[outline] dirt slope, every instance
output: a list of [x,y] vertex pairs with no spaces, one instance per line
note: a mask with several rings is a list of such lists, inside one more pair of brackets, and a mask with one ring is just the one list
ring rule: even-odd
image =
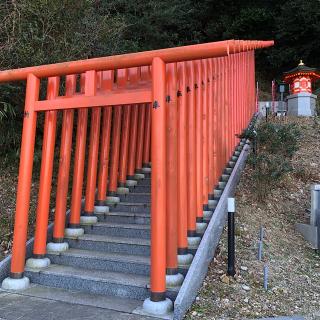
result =
[[[243,174],[236,193],[237,215],[237,238],[236,242],[237,272],[235,279],[231,279],[225,276],[227,256],[226,246],[226,230],[224,233],[216,257],[210,266],[208,274],[196,300],[185,319],[234,319],[257,318],[265,316],[288,315],[307,315],[307,319],[320,319],[320,262],[318,254],[310,248],[304,240],[294,229],[295,222],[308,222],[308,210],[310,206],[310,184],[315,183],[320,183],[320,159],[319,155],[320,145],[320,125],[313,119],[288,119],[299,124],[302,134],[299,144],[300,148],[293,160],[294,171],[288,174],[278,187],[269,191],[264,203],[257,203],[254,191],[252,187],[251,169],[247,166]],[[257,261],[257,243],[260,226],[265,227],[264,257],[262,262]],[[262,273],[265,262],[269,267],[269,291],[264,291]]]

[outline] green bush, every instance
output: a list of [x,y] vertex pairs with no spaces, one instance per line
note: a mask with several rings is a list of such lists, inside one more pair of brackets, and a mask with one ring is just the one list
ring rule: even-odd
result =
[[266,122],[257,127],[257,135],[256,139],[257,145],[258,150],[263,150],[271,154],[275,154],[291,158],[298,149],[298,140],[300,136],[300,132],[298,128],[295,124],[291,123],[290,124]]
[[286,174],[292,170],[291,160],[295,152],[298,150],[300,133],[298,127],[294,124],[266,122],[257,126],[256,131],[251,129],[252,132],[247,132],[247,138],[251,137],[252,142],[255,147],[255,152],[251,153],[247,161],[253,170],[252,175],[254,189],[258,200],[263,201],[271,190],[276,187],[279,182]]

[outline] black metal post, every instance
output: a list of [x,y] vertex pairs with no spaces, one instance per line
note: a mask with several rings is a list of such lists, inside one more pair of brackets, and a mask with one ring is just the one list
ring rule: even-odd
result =
[[232,276],[234,276],[236,272],[235,271],[235,217],[234,219],[235,211],[235,199],[233,198],[228,198],[228,262],[227,275]]

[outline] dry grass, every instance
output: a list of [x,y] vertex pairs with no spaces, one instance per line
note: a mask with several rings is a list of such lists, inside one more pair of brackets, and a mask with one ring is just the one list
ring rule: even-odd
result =
[[[310,248],[304,240],[294,229],[295,222],[308,222],[308,210],[310,206],[310,184],[320,182],[320,175],[319,171],[320,159],[318,152],[320,148],[320,125],[313,119],[287,119],[299,124],[302,134],[300,141],[300,147],[293,160],[294,171],[289,173],[276,189],[269,191],[263,203],[257,203],[255,192],[252,187],[251,169],[247,166],[243,174],[236,193],[237,213],[237,238],[236,242],[237,272],[235,279],[226,279],[225,275],[227,258],[226,243],[226,232],[224,232],[217,254],[210,266],[209,271],[196,300],[185,319],[240,319],[292,314],[306,315],[307,319],[320,319],[320,309],[319,305],[320,291],[320,263],[318,254]],[[262,262],[257,261],[257,243],[260,226],[265,227],[264,257]],[[265,291],[263,287],[263,264],[269,264],[269,290]],[[249,287],[248,291],[243,289],[244,284]]]
[[[18,163],[15,162],[9,163],[7,161],[3,162],[0,161],[0,173],[1,171],[0,180],[0,261],[7,255],[11,252],[15,208],[16,198],[16,193],[18,169]],[[34,177],[32,185],[31,196],[30,203],[28,237],[30,237],[33,233],[35,221],[36,200],[37,196],[38,184],[38,179]]]

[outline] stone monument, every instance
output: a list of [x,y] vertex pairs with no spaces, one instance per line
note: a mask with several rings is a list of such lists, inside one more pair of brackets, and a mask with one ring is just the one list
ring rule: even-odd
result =
[[288,115],[303,116],[313,116],[315,112],[316,100],[317,96],[312,93],[312,83],[315,79],[320,78],[320,72],[313,68],[308,67],[300,60],[299,65],[295,68],[289,71],[284,73],[284,82],[289,84],[290,95],[287,97]]

